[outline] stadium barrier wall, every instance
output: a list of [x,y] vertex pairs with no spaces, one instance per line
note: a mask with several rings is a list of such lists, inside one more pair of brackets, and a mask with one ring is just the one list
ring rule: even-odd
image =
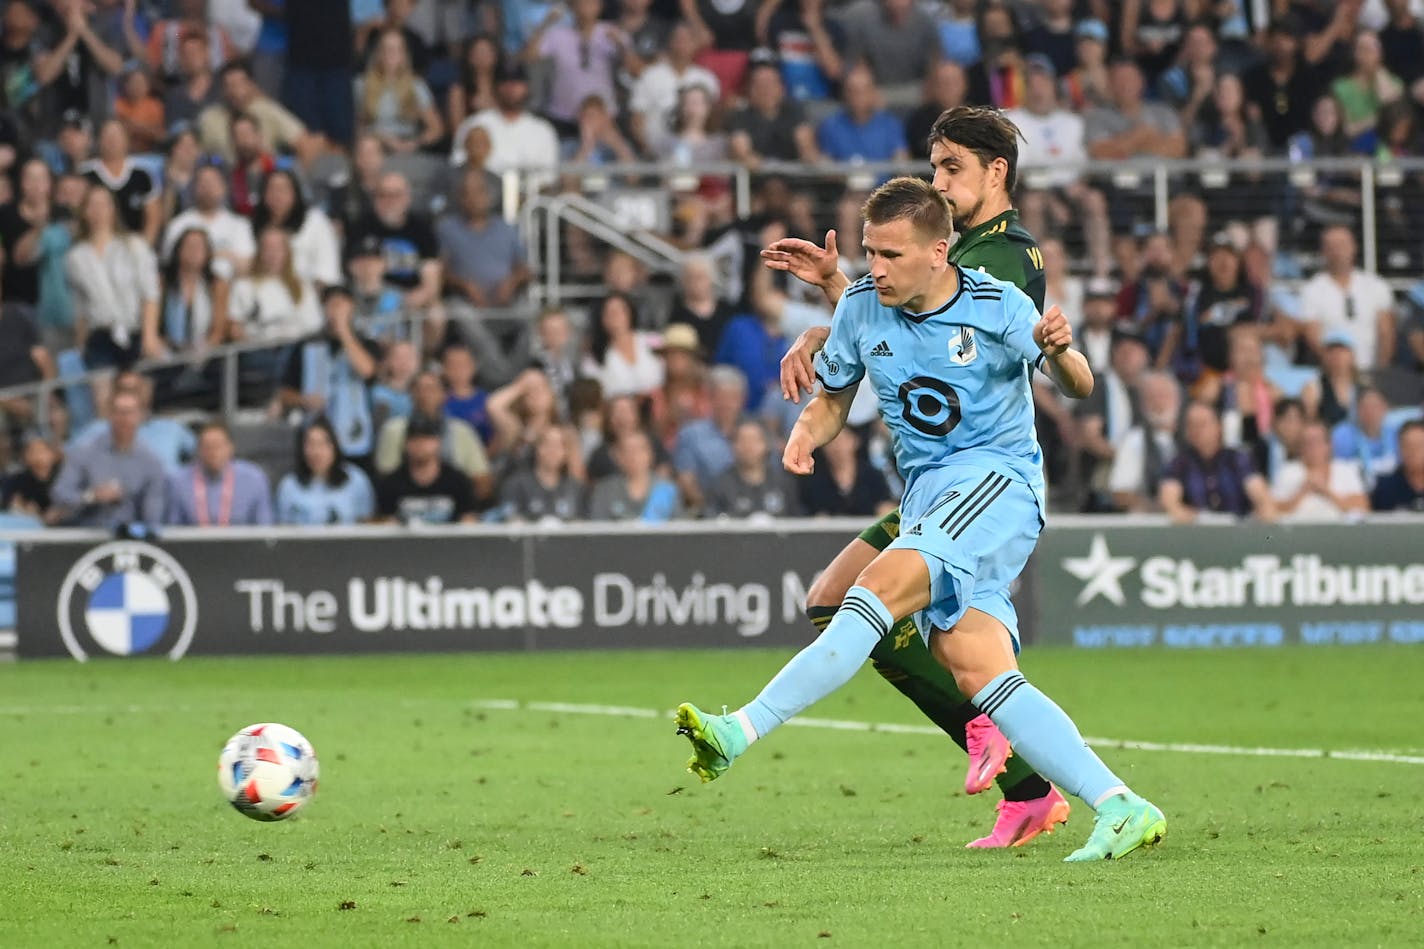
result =
[[[282,654],[613,648],[798,646],[811,636],[800,609],[814,576],[863,524],[820,520],[755,525],[709,522],[663,527],[588,525],[558,529],[473,527],[426,532],[382,528],[321,530],[176,530],[155,541],[117,540],[95,532],[61,531],[16,535],[18,653],[21,657]],[[1016,592],[1024,642],[1095,648],[1157,646],[1190,648],[1424,641],[1424,518],[1401,518],[1327,527],[1236,524],[1172,526],[1156,519],[1055,517]]]

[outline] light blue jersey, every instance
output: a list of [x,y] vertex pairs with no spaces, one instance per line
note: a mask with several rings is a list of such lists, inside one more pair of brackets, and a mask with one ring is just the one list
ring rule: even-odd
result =
[[817,378],[828,392],[837,392],[867,379],[880,403],[883,417],[893,436],[896,465],[909,486],[926,470],[956,461],[1012,470],[1041,497],[1043,489],[1042,458],[1035,431],[1030,377],[1042,354],[1032,337],[1039,316],[1031,299],[1015,286],[980,273],[957,268],[961,287],[952,300],[932,313],[914,314],[881,304],[869,276],[849,286],[838,304],[830,336],[820,356]]

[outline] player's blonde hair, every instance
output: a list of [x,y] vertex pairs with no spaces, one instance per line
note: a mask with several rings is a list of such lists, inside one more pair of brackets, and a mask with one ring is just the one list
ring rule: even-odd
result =
[[945,239],[953,234],[953,221],[950,208],[944,197],[928,182],[916,177],[903,176],[894,178],[877,188],[868,198],[862,208],[861,216],[866,223],[879,225],[902,219],[909,220],[919,235],[931,241]]

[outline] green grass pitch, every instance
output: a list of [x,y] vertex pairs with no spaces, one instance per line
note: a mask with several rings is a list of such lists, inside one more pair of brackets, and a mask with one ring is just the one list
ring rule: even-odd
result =
[[[14,664],[0,667],[0,947],[135,946],[1000,946],[1417,946],[1424,937],[1424,856],[1420,844],[1424,766],[1408,763],[1104,749],[1108,762],[1167,812],[1172,828],[1163,846],[1117,863],[1066,866],[1059,861],[1089,833],[1089,812],[1077,802],[1069,826],[1014,852],[967,852],[962,845],[990,825],[994,796],[964,797],[962,755],[943,737],[788,727],[757,746],[720,782],[702,787],[682,769],[688,748],[667,719],[472,707],[471,701],[595,703],[665,711],[684,699],[710,707],[747,700],[787,654],[754,650],[712,653],[618,653]],[[1403,647],[1194,653],[1028,651],[1025,672],[1070,710],[1087,734],[1132,740],[1424,754],[1424,649]],[[322,789],[299,818],[278,825],[248,821],[219,798],[214,771],[219,745],[239,727],[268,719],[303,730],[322,757]],[[918,713],[869,671],[810,713],[819,718],[914,724]]]

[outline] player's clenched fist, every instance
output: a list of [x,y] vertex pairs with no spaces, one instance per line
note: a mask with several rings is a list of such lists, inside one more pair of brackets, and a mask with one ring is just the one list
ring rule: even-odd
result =
[[783,453],[783,466],[788,472],[798,475],[808,475],[814,471],[814,463],[812,454],[816,446],[809,433],[793,428]]
[[1072,328],[1067,318],[1058,306],[1054,305],[1047,310],[1036,325],[1034,331],[1034,341],[1047,356],[1055,357],[1069,349],[1073,340]]

